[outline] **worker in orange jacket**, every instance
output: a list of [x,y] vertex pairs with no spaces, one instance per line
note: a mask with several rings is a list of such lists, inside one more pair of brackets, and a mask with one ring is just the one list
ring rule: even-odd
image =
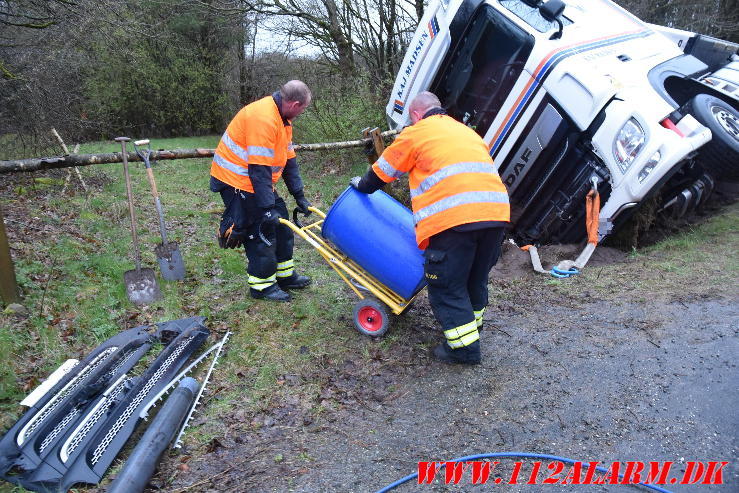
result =
[[287,290],[304,288],[310,284],[310,278],[295,273],[293,258],[294,237],[290,228],[279,223],[279,218],[289,218],[285,201],[276,193],[275,184],[282,177],[298,208],[303,214],[310,214],[310,204],[304,194],[302,181],[293,147],[291,121],[302,113],[311,102],[311,93],[306,84],[296,79],[284,84],[279,91],[249,104],[240,110],[228,126],[219,143],[212,162],[210,189],[221,194],[225,207],[218,233],[219,244],[224,248],[235,248],[244,244],[248,261],[247,271],[250,294],[253,298],[277,301],[291,301]]
[[404,129],[362,178],[354,177],[350,184],[360,192],[371,193],[408,172],[417,243],[424,250],[425,263],[424,267],[430,303],[434,314],[443,329],[446,341],[433,349],[433,354],[442,361],[451,363],[476,364],[481,361],[479,335],[488,298],[487,282],[489,273],[499,257],[505,227],[511,219],[508,194],[494,166],[486,144],[473,130],[445,114],[437,97],[428,91],[415,96],[409,107],[412,125]]

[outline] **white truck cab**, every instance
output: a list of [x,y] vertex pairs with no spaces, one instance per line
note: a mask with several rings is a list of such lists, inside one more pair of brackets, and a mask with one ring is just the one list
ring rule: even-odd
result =
[[[736,44],[645,23],[612,2],[607,0],[455,0],[432,0],[413,38],[398,73],[386,110],[390,127],[398,129],[410,124],[407,105],[419,91],[434,91],[449,114],[476,130],[484,139],[511,197],[513,236],[522,243],[576,242],[584,237],[585,194],[595,185],[602,196],[598,231],[601,240],[614,231],[647,197],[661,190],[666,205],[683,212],[706,198],[714,179],[736,174],[739,158]],[[698,156],[713,138],[724,158],[716,168]],[[688,50],[702,53],[700,59]]]

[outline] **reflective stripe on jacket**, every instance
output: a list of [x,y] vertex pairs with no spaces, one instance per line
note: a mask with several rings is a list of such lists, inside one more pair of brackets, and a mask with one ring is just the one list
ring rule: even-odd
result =
[[486,144],[473,130],[446,115],[433,115],[424,118],[412,126],[406,127],[373,165],[373,170],[386,184],[408,172],[417,242],[420,248],[425,249],[431,236],[445,230],[462,224],[486,221],[510,221],[510,208],[508,194],[494,166]]
[[211,175],[230,186],[253,193],[254,189],[249,177],[248,168],[249,164],[270,166],[272,173],[272,184],[276,183],[282,174],[286,161],[295,156],[292,143],[292,127],[289,123],[285,124],[273,97],[267,96],[248,105],[241,109],[229,124],[216,149],[211,168]]

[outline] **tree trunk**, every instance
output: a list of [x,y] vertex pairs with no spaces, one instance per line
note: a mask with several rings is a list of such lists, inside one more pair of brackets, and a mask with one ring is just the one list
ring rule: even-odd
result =
[[727,40],[732,42],[739,43],[739,0],[721,0],[719,12],[721,17],[719,20],[722,25],[727,26],[722,37]]
[[424,1],[422,0],[415,0],[415,8],[417,16],[417,20],[420,22],[424,14]]
[[[27,172],[51,169],[114,163],[122,162],[122,152],[102,154],[74,154],[57,157],[38,158],[4,161],[0,161],[0,174],[19,172]],[[214,149],[195,148],[197,149],[188,149],[162,150],[152,152],[151,160],[169,160],[191,158],[205,158],[214,156]],[[364,146],[367,141],[372,139],[361,139],[352,141],[310,144],[301,144],[295,145],[295,150],[307,152],[323,150],[333,150]],[[142,161],[135,152],[127,152],[128,161]],[[380,135],[384,138],[393,136],[399,132],[395,130],[387,130]]]
[[355,70],[354,54],[352,44],[343,31],[339,21],[338,10],[336,3],[332,0],[323,0],[324,6],[326,7],[328,15],[328,32],[337,49],[341,72],[346,76],[352,75]]

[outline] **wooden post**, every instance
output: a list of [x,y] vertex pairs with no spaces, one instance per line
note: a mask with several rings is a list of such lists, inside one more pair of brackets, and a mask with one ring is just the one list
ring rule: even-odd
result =
[[385,149],[384,141],[381,132],[379,128],[375,127],[374,129],[370,130],[369,134],[373,141],[374,148],[376,153],[378,157],[381,156]]
[[365,151],[369,163],[372,164],[377,160],[384,150],[385,148],[383,137],[380,129],[376,127],[371,130],[369,127],[362,130],[362,135],[364,139],[370,139],[370,142],[365,142]]
[[[365,142],[364,146],[364,150],[367,157],[368,163],[372,164],[376,161],[378,157],[373,150],[370,142]],[[369,127],[362,130],[362,135],[363,139],[370,139],[372,138],[370,134],[371,130]]]
[[19,301],[18,290],[13,263],[10,253],[9,244],[7,238],[2,211],[0,207],[0,296],[5,304],[17,303]]

